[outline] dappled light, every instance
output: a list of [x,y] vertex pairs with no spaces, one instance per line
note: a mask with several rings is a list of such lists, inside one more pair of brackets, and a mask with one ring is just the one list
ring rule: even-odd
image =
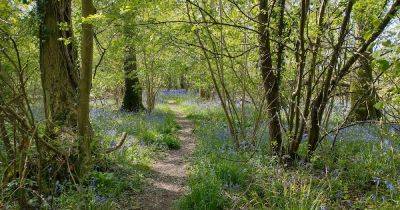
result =
[[167,210],[172,209],[193,210],[248,209],[400,209],[400,42],[400,0],[164,0],[160,1],[138,0],[0,0],[0,209],[124,209]]

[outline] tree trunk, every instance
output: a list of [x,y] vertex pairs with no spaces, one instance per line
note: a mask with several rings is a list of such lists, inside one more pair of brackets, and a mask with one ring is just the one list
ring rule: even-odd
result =
[[73,36],[73,32],[71,20],[71,0],[39,0],[37,3],[38,13],[40,17],[40,26],[39,30],[40,46],[40,67],[44,101],[45,114],[48,128],[52,128],[54,124],[59,125],[63,125],[76,126],[77,114],[76,107],[77,101],[78,79],[78,75],[77,52],[74,43]]
[[[91,146],[92,134],[89,117],[89,111],[90,91],[92,80],[93,49],[93,40],[94,32],[92,23],[83,22],[82,25],[81,55],[81,68],[79,84],[79,102],[78,125],[78,129],[80,137],[79,152],[79,159],[78,172],[80,176],[83,176],[87,171],[89,167],[91,152]],[[95,9],[93,5],[92,0],[82,0],[82,17],[86,18],[87,17],[95,13]]]
[[271,52],[270,43],[270,33],[267,27],[268,21],[268,6],[266,0],[260,0],[259,8],[260,8],[259,20],[260,24],[260,32],[261,34],[259,38],[260,46],[260,67],[263,81],[263,85],[266,93],[267,109],[269,120],[269,139],[272,151],[277,155],[281,154],[282,137],[279,114],[280,112],[279,84],[279,79],[277,73],[273,71]]
[[9,161],[13,160],[14,159],[14,155],[10,139],[8,135],[7,129],[6,129],[4,117],[0,114],[0,137],[2,140],[4,147],[4,148],[6,151],[7,157]]
[[211,99],[211,90],[210,92],[209,88],[203,87],[201,87],[199,91],[199,95],[201,99],[203,99],[207,100]]
[[188,84],[186,80],[186,78],[184,74],[181,74],[180,78],[179,82],[180,80],[180,89],[182,89],[187,90],[188,88]]
[[[377,93],[373,83],[373,76],[372,74],[373,70],[371,65],[372,59],[371,53],[371,49],[369,49],[360,56],[358,63],[360,67],[356,69],[353,75],[355,80],[351,84],[350,88],[351,98],[351,104],[353,109],[351,114],[350,119],[354,121],[361,121],[378,119],[381,115],[380,111],[373,106],[377,103]],[[361,43],[365,42],[363,30],[366,28],[365,25],[371,25],[367,23],[356,23],[356,33],[361,39]],[[368,26],[366,27],[370,28],[373,26]]]
[[345,41],[345,39],[348,33],[348,27],[355,0],[350,0],[347,4],[344,16],[341,25],[338,40],[334,47],[331,59],[330,60],[325,78],[317,97],[311,106],[310,121],[310,127],[308,141],[308,150],[307,159],[310,158],[313,153],[317,147],[319,140],[320,131],[322,124],[322,117],[325,111],[326,106],[330,98],[329,96],[331,87],[333,74],[336,66]]
[[[371,45],[382,33],[391,21],[399,9],[400,4],[400,0],[395,0],[389,10],[383,19],[366,41],[362,43],[361,47],[347,60],[341,69],[340,68],[335,78],[326,77],[330,79],[324,81],[323,88],[319,93],[316,99],[313,103],[311,111],[311,116],[309,136],[308,140],[309,146],[308,151],[307,158],[311,157],[317,147],[318,142],[319,144],[320,125],[323,113],[325,112],[326,104],[328,103],[330,94],[335,91],[337,86],[344,76],[345,76],[350,72],[351,68],[354,64],[367,50]],[[332,68],[327,70],[332,73],[333,69],[332,69],[336,64],[331,61],[330,68]],[[349,18],[350,14],[346,11],[345,19]],[[342,31],[346,30],[343,26],[348,25],[343,23],[342,27]],[[341,44],[340,40],[344,41],[340,37],[339,39],[338,45],[342,45]],[[349,1],[348,5],[354,3],[354,1]],[[335,51],[332,56],[337,56]]]
[[350,119],[354,121],[361,121],[378,119],[381,115],[381,111],[377,109],[373,106],[377,103],[377,93],[374,87],[373,82],[371,59],[370,52],[365,52],[359,59],[360,68],[357,69],[354,73],[355,81],[352,82],[350,87],[351,97],[351,104],[353,109],[351,114]]
[[[7,158],[10,160],[14,159],[14,154],[12,146],[10,139],[8,135],[8,132],[6,128],[6,123],[3,115],[0,112],[0,137],[2,140],[4,147],[5,151],[6,149]],[[0,92],[0,105],[4,105],[4,101],[3,96],[4,92]],[[3,72],[1,60],[0,61],[0,80],[4,80],[3,79],[1,76],[1,75]]]
[[[319,51],[321,43],[322,36],[320,34],[316,39],[315,44],[313,44],[311,49],[312,55],[306,90],[306,96],[304,108],[303,113],[304,117],[301,120],[299,130],[297,134],[296,138],[291,144],[290,148],[289,153],[292,159],[297,158],[297,152],[299,148],[304,132],[306,126],[306,122],[308,118],[310,111],[310,106],[313,88],[312,90],[313,82],[315,75],[317,67],[317,58],[319,54]],[[327,6],[328,0],[323,0],[320,7],[318,21],[318,31],[322,32],[324,28],[324,23],[325,11]]]
[[144,109],[142,101],[142,88],[140,84],[137,72],[137,61],[136,52],[134,48],[131,44],[127,44],[125,48],[124,68],[125,76],[125,89],[123,101],[121,109],[122,111],[133,112],[137,112]]

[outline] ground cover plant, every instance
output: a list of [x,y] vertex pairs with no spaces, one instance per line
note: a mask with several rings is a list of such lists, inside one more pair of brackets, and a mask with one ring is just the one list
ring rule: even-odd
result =
[[398,85],[400,76],[400,0],[112,0],[1,0],[0,5],[0,208],[11,209],[399,209],[400,175],[400,89]]
[[[189,179],[190,192],[179,203],[181,209],[240,209],[244,208],[257,209],[295,209],[376,208],[385,208],[394,209],[399,207],[399,169],[399,140],[395,135],[388,139],[388,135],[384,136],[385,131],[379,135],[376,127],[368,126],[362,126],[344,131],[338,138],[339,144],[332,148],[332,140],[323,142],[316,154],[309,162],[299,162],[293,165],[281,165],[278,158],[271,158],[261,147],[254,151],[234,150],[234,144],[228,134],[226,122],[221,109],[218,105],[203,106],[203,101],[192,102],[182,104],[188,115],[188,117],[196,122],[195,132],[198,140],[198,145]],[[302,153],[306,153],[306,148],[301,148]]]

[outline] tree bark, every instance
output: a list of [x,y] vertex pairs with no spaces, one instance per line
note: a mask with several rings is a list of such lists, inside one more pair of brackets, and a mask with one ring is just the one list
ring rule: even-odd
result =
[[8,135],[7,129],[6,129],[4,117],[0,114],[0,138],[1,138],[6,151],[7,157],[9,160],[13,160],[14,159],[14,155],[10,139]]
[[39,37],[40,59],[40,67],[43,92],[45,116],[47,121],[47,127],[51,128],[55,125],[61,125],[76,126],[77,112],[78,71],[77,54],[76,48],[74,44],[74,40],[71,19],[71,0],[38,0],[37,5],[38,12],[40,19]]
[[260,47],[259,51],[260,55],[260,67],[266,96],[267,106],[267,113],[269,118],[269,122],[268,126],[269,130],[269,139],[271,147],[272,152],[277,155],[281,154],[282,138],[282,134],[280,124],[280,120],[279,116],[281,104],[280,105],[279,88],[279,80],[277,72],[274,72],[273,68],[271,51],[270,40],[270,32],[267,27],[268,23],[268,5],[267,0],[260,0],[259,4],[260,12],[259,16],[260,28],[259,30],[261,34],[259,38]]
[[[306,44],[305,36],[305,32],[307,25],[308,14],[310,3],[308,0],[302,0],[301,7],[301,12],[299,36],[299,57],[296,88],[292,96],[291,101],[290,113],[289,122],[289,134],[292,140],[292,142],[296,141],[296,138],[298,134],[300,121],[300,103],[302,94],[303,82],[304,73],[306,61],[307,51],[305,44]],[[292,126],[294,122],[294,127]]]
[[360,67],[354,71],[354,80],[351,84],[350,88],[351,96],[352,113],[350,115],[349,119],[353,121],[360,121],[373,120],[378,119],[381,115],[381,111],[377,109],[373,106],[377,103],[377,93],[373,83],[372,69],[371,62],[372,58],[371,57],[370,52],[364,52],[359,60]]
[[137,59],[136,52],[134,48],[131,44],[127,44],[125,47],[124,69],[125,77],[125,89],[123,101],[121,109],[122,111],[133,112],[137,112],[144,109],[142,101],[142,88],[140,84],[137,72],[138,71],[137,66]]
[[[353,74],[354,79],[350,87],[351,98],[352,112],[350,116],[350,120],[355,121],[360,121],[373,120],[378,119],[381,115],[381,111],[377,109],[373,106],[377,103],[377,93],[373,83],[373,70],[371,64],[373,59],[371,55],[371,47],[360,56],[358,61],[359,67]],[[361,40],[361,44],[366,41],[363,37],[365,29],[373,27],[368,23],[364,23],[356,22],[356,33]]]
[[[316,70],[317,68],[317,58],[319,54],[319,51],[321,43],[322,36],[318,35],[314,44],[312,44],[312,56],[310,66],[309,74],[307,83],[305,104],[303,112],[304,118],[301,119],[299,130],[296,137],[292,142],[290,148],[289,153],[292,159],[295,158],[301,142],[306,125],[306,122],[308,118],[310,110],[310,106],[312,94],[312,88]],[[320,7],[318,21],[318,31],[321,32],[323,31],[324,23],[325,11],[327,6],[328,0],[323,0]]]
[[182,89],[187,90],[188,88],[188,84],[185,76],[183,72],[180,76],[179,85],[180,83],[180,89]]
[[[317,147],[319,139],[320,131],[320,127],[319,127],[326,105],[329,100],[329,95],[335,90],[337,86],[344,76],[348,74],[351,68],[354,64],[360,57],[370,46],[379,36],[384,30],[393,18],[398,11],[400,4],[400,0],[395,0],[392,5],[380,24],[376,27],[374,31],[371,35],[361,46],[346,62],[342,68],[338,71],[337,75],[333,79],[329,77],[329,81],[325,81],[323,85],[323,90],[321,90],[316,99],[313,103],[311,111],[311,116],[309,136],[309,145],[307,157],[310,158]],[[330,68],[332,68],[337,65],[330,65]],[[345,19],[347,16],[345,14]]]
[[347,4],[344,16],[341,25],[338,40],[333,50],[332,56],[330,60],[325,78],[320,91],[317,97],[311,106],[310,125],[308,143],[308,153],[307,158],[311,157],[317,146],[319,140],[321,121],[327,104],[329,100],[329,89],[332,83],[332,79],[334,71],[338,61],[342,47],[345,41],[346,36],[348,33],[348,27],[350,20],[351,15],[355,0],[350,0]]
[[[93,51],[93,42],[94,30],[92,24],[84,21],[82,25],[81,58],[81,68],[79,84],[79,102],[78,125],[78,129],[80,137],[79,152],[79,159],[78,172],[80,176],[83,176],[87,171],[89,169],[91,153],[92,133],[90,124],[89,113],[90,92],[92,80]],[[91,0],[82,0],[82,17],[86,18],[91,15],[95,14],[95,8]]]
[[[14,159],[14,154],[12,146],[10,139],[8,135],[8,132],[6,128],[6,123],[3,115],[0,112],[0,138],[1,138],[6,151],[7,157],[10,160]],[[0,105],[4,105],[3,92],[0,92]],[[2,80],[1,74],[3,73],[2,64],[0,59],[0,80]]]

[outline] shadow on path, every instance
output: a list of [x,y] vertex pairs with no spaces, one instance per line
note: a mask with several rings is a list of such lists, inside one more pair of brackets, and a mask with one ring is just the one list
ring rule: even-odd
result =
[[174,104],[170,104],[171,109],[175,114],[177,123],[181,126],[181,130],[178,131],[178,137],[181,141],[181,149],[169,151],[166,154],[165,158],[156,161],[152,167],[148,179],[148,186],[145,186],[143,191],[139,198],[139,202],[142,206],[138,209],[155,210],[165,210],[173,208],[174,201],[184,194],[187,190],[186,181],[187,180],[186,169],[188,163],[188,159],[192,154],[195,147],[195,139],[193,134],[194,124],[184,116],[184,113]]

